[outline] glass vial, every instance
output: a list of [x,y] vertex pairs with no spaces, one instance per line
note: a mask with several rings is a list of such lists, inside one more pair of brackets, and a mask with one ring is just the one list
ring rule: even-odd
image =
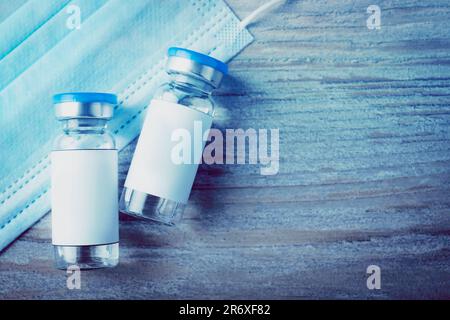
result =
[[82,269],[91,269],[117,266],[119,259],[118,194],[118,154],[113,136],[106,129],[107,121],[113,117],[114,106],[117,102],[117,97],[111,94],[97,93],[66,93],[53,96],[56,118],[62,123],[63,133],[55,139],[54,146],[51,157],[52,242],[54,246],[55,263],[57,268],[65,269],[69,266],[75,265]]
[[[168,50],[168,59],[166,69],[170,77],[170,82],[162,85],[157,91],[148,108],[144,123],[128,173],[119,206],[121,211],[127,214],[167,225],[173,225],[180,220],[189,196],[202,155],[207,133],[211,126],[214,113],[214,104],[211,98],[211,94],[220,84],[223,77],[228,71],[226,64],[209,56],[186,49],[173,47]],[[183,150],[183,145],[188,147]]]

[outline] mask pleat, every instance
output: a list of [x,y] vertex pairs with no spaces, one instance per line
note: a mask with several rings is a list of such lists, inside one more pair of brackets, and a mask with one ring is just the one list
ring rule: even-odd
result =
[[2,59],[11,52],[30,36],[46,23],[50,19],[61,10],[62,10],[69,0],[62,1],[60,0],[48,0],[44,1],[34,0],[30,0],[22,6],[0,25],[0,39],[3,39],[0,43],[0,59]]
[[[55,46],[65,37],[73,31],[66,27],[66,22],[69,16],[64,10],[61,10],[50,18],[33,33],[0,60],[0,70],[2,70],[2,75],[0,78],[0,91],[12,81]],[[108,0],[81,0],[76,3],[83,7],[83,18],[87,19]]]
[[9,17],[13,15],[17,10],[27,2],[27,0],[4,0],[0,1],[0,25]]

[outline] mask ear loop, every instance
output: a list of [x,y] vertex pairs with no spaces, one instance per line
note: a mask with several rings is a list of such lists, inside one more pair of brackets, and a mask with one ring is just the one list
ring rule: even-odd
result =
[[[271,11],[276,7],[287,1],[285,0],[272,0],[258,8],[251,13],[238,24],[238,33],[252,23],[257,19],[260,18]],[[202,52],[222,61],[226,63],[229,59],[229,55],[228,57],[226,49],[225,47],[220,45],[215,47],[209,52]],[[213,43],[218,40],[212,37],[214,36],[210,36],[210,41],[207,42]],[[230,40],[230,43],[237,40],[238,34],[235,34],[233,39]]]
[[283,4],[286,0],[272,0],[256,9],[240,22],[239,27],[242,29],[246,28],[246,27],[257,19],[263,16],[272,10],[279,5]]

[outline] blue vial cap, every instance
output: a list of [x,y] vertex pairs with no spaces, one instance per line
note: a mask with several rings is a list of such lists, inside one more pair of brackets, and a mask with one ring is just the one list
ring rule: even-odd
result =
[[204,54],[198,52],[183,48],[175,47],[170,47],[168,50],[168,57],[180,57],[185,58],[210,67],[221,72],[226,75],[228,72],[228,65],[221,61]]
[[53,96],[53,103],[56,104],[67,102],[93,103],[94,102],[101,103],[105,103],[115,105],[117,104],[117,96],[113,94],[106,93],[88,92],[77,92],[75,93],[65,93],[57,94]]

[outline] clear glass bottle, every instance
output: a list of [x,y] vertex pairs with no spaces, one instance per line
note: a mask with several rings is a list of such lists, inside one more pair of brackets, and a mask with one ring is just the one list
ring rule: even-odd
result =
[[[168,225],[173,225],[181,219],[195,176],[198,164],[184,164],[184,168],[172,165],[168,157],[171,134],[179,128],[183,128],[192,133],[193,129],[192,122],[196,121],[203,124],[202,129],[209,130],[214,116],[214,103],[211,97],[213,90],[219,87],[223,77],[228,71],[226,64],[209,56],[186,49],[173,47],[169,49],[166,69],[170,77],[170,82],[162,85],[156,92],[148,109],[144,125],[132,161],[121,197],[119,208],[124,213],[141,218]],[[157,157],[158,153],[166,156]],[[158,124],[164,123],[164,128]]]
[[118,210],[118,168],[117,151],[114,138],[106,129],[107,121],[112,118],[114,107],[117,103],[116,95],[96,93],[69,93],[54,95],[54,101],[56,117],[62,124],[63,133],[55,139],[52,155],[52,238],[56,268],[63,269],[75,265],[82,269],[89,269],[117,266],[119,259]]

